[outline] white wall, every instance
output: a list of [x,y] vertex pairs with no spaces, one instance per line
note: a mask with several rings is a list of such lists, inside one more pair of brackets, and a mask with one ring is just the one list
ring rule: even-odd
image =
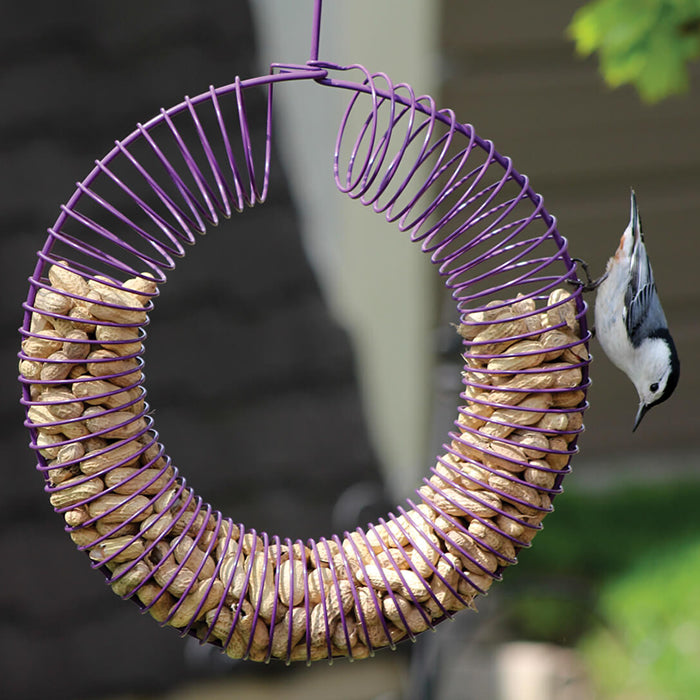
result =
[[[397,497],[410,494],[428,468],[431,419],[434,322],[434,274],[427,259],[394,226],[337,191],[331,174],[332,156],[338,119],[350,94],[306,83],[280,86],[275,92],[277,140],[300,212],[308,252],[333,312],[352,335],[359,367],[361,388],[372,438],[391,490]],[[341,64],[360,63],[373,71],[386,72],[394,82],[409,82],[418,93],[436,94],[437,86],[436,35],[439,4],[433,0],[352,0],[324,0],[319,59]],[[252,0],[257,24],[262,72],[271,61],[305,62],[309,55],[312,0]]]

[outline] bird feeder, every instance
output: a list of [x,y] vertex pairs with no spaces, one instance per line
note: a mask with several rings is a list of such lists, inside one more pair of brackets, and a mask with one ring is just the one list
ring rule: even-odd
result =
[[[27,426],[51,506],[65,518],[67,532],[94,568],[102,572],[117,595],[133,601],[158,622],[222,648],[229,656],[267,662],[366,657],[415,636],[474,604],[530,544],[563,484],[582,424],[588,378],[586,309],[566,241],[526,176],[449,109],[439,109],[433,99],[358,65],[338,65],[318,59],[322,0],[315,1],[311,54],[305,65],[273,64],[268,74],[209,89],[159,113],[119,141],[76,186],[40,249],[25,304],[19,368]],[[271,173],[272,99],[280,85],[303,83],[348,95],[329,169],[340,192],[382,216],[426,254],[451,294],[459,314],[464,358],[462,403],[443,449],[412,497],[375,522],[341,534],[302,541],[259,532],[214,509],[195,492],[160,442],[144,384],[146,326],[168,272],[200,234],[265,202]],[[246,100],[253,94],[267,97],[265,132],[248,122]]]

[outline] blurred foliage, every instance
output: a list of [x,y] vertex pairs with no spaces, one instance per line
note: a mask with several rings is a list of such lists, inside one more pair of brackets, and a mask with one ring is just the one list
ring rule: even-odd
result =
[[656,700],[682,700],[700,697],[700,607],[697,602],[700,591],[700,540],[679,548],[670,543],[666,553],[655,552],[644,557],[629,571],[603,589],[598,603],[606,624],[586,635],[579,646],[587,662],[600,698],[652,698]]
[[555,512],[545,520],[543,531],[537,535],[533,549],[521,551],[519,565],[505,575],[510,579],[511,575],[529,577],[544,571],[549,575],[585,580],[596,587],[627,570],[641,558],[652,552],[664,553],[672,545],[700,541],[700,519],[697,515],[700,498],[700,481],[659,483],[651,485],[624,485],[599,492],[581,492],[567,491],[554,500]]
[[[505,599],[501,608],[507,626],[516,638],[573,645],[592,630],[606,624],[607,610],[600,602],[608,589],[627,577],[644,561],[662,560],[671,553],[700,544],[700,518],[694,516],[700,497],[700,482],[658,484],[647,486],[622,486],[613,490],[597,493],[566,492],[555,499],[555,512],[545,520],[544,529],[535,539],[536,547],[520,552],[518,566],[506,571],[504,577],[508,585],[498,591]],[[700,596],[700,577],[694,592]]]
[[585,57],[597,51],[599,57],[601,73],[608,84],[614,88],[628,83],[634,85],[642,99],[649,103],[657,102],[669,96],[687,91],[689,83],[687,63],[700,56],[700,0],[593,0],[576,11],[567,31],[575,41],[577,52]]

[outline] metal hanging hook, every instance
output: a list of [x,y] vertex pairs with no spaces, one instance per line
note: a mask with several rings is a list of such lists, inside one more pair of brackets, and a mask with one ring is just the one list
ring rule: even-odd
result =
[[319,56],[320,32],[321,25],[322,5],[323,0],[314,0],[314,7],[312,23],[312,31],[311,42],[310,61],[317,61]]

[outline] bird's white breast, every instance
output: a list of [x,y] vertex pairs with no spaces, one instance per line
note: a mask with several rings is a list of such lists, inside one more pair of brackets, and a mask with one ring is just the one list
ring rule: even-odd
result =
[[625,294],[629,280],[629,258],[622,244],[616,255],[608,261],[607,276],[597,289],[595,308],[595,320],[596,336],[606,354],[616,366],[629,375],[633,368],[635,352],[627,333],[625,322],[625,309],[624,304]]

